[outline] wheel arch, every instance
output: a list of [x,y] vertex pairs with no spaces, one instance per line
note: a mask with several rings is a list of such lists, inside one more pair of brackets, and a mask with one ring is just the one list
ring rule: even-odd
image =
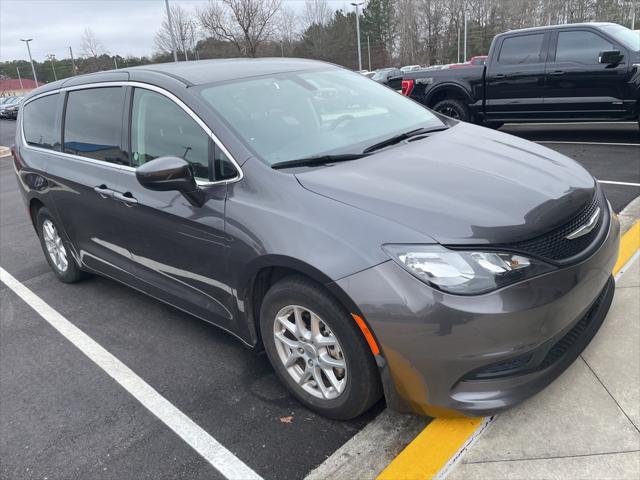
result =
[[262,340],[259,322],[259,315],[262,302],[268,290],[277,282],[288,276],[302,276],[313,281],[344,308],[348,314],[355,314],[363,318],[361,311],[349,296],[328,276],[318,269],[300,260],[291,257],[280,255],[268,255],[255,260],[241,280],[242,290],[238,292],[238,299],[242,301],[244,308],[244,314],[249,326],[251,341],[258,349],[262,349]]
[[456,99],[461,100],[469,104],[471,103],[471,97],[469,93],[462,85],[454,83],[445,83],[437,86],[428,93],[425,99],[425,105],[431,108],[437,103],[445,99]]
[[39,210],[46,206],[43,201],[36,197],[34,197],[29,200],[28,206],[28,210],[31,221],[35,230],[36,228],[36,218]]

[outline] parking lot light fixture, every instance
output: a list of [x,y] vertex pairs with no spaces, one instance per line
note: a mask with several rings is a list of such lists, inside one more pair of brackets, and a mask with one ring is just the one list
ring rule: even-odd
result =
[[27,39],[21,39],[21,41],[25,42],[28,50],[28,53],[31,66],[34,79],[37,87],[38,82],[35,69],[34,66],[32,57],[29,44],[29,43],[34,39],[31,38]]
[[356,19],[357,46],[358,58],[358,70],[362,72],[361,44],[360,39],[359,16],[359,7],[365,3],[363,2],[352,2],[351,5],[355,7]]
[[48,56],[47,54],[47,59],[50,61],[52,68],[54,79],[55,80],[57,81],[57,76],[55,68],[54,59],[55,61],[55,55],[53,54],[49,54]]

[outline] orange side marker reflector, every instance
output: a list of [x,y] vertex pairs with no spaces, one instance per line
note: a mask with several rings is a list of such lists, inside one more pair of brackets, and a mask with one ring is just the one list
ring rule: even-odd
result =
[[351,313],[351,315],[355,321],[362,332],[371,350],[374,355],[380,355],[380,350],[372,334],[363,319],[358,315]]

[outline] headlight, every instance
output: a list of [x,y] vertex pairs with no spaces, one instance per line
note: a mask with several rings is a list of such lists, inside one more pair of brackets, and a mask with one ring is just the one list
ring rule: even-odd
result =
[[518,254],[506,252],[480,251],[463,251],[451,250],[438,245],[384,245],[383,249],[403,268],[421,280],[440,290],[450,293],[466,295],[471,295],[484,293],[523,279],[551,271],[554,267],[538,260],[528,258]]

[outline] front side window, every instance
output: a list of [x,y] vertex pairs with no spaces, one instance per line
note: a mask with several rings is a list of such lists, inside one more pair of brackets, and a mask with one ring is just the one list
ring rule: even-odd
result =
[[386,87],[361,75],[341,69],[328,69],[281,73],[247,78],[202,87],[200,93],[206,101],[235,132],[238,137],[263,160],[269,164],[327,154],[359,153],[372,144],[396,134],[419,128],[444,127],[443,123],[426,108]]
[[618,50],[613,44],[602,37],[590,31],[562,31],[558,33],[558,38],[555,62],[572,62],[590,65],[599,64],[599,53],[603,51],[614,50]]
[[536,63],[542,62],[542,47],[544,38],[544,34],[533,34],[529,35],[521,35],[507,38],[503,41],[501,50],[498,59],[498,63],[504,65],[510,65]]
[[135,167],[159,157],[166,156],[176,156],[182,158],[191,164],[195,178],[206,181],[214,179],[209,173],[209,136],[185,111],[164,95],[149,90],[135,88],[134,92],[131,128],[131,140],[132,162]]
[[122,146],[123,117],[124,105],[124,87],[107,87],[70,91],[68,94],[65,113],[64,130],[64,152],[110,163],[125,165],[129,164],[126,154]]
[[58,126],[57,117],[59,94],[56,93],[39,98],[28,103],[23,110],[23,130],[27,144],[33,146],[53,150],[60,150],[60,130]]

